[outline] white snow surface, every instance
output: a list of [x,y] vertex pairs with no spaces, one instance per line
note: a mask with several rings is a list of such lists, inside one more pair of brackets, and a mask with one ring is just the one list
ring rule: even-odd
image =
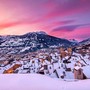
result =
[[59,79],[54,78],[54,79],[44,75],[34,74],[7,74],[5,75],[1,74],[0,77],[0,90],[90,90],[90,84],[89,86],[90,82],[90,79],[84,80],[71,81],[71,83],[69,80],[69,82]]

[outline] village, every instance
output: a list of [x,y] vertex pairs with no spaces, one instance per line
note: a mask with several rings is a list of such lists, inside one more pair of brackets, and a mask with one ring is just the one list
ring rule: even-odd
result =
[[1,53],[0,58],[0,74],[25,74],[34,73],[46,75],[51,77],[52,78],[69,79],[86,79],[90,78],[90,72],[89,74],[90,66],[90,47],[89,49],[85,51],[85,49],[83,49],[84,52],[88,52],[85,55],[81,54],[78,49],[78,52],[74,52],[72,48],[53,48],[49,49],[42,49],[35,52],[31,52],[24,54],[6,54],[2,55]]

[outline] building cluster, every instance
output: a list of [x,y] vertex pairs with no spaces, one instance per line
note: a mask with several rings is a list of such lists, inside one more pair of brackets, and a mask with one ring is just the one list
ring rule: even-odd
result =
[[[68,49],[62,48],[58,48],[54,49],[54,48],[52,49],[42,49],[35,52],[28,53],[24,54],[3,54],[5,55],[1,54],[0,57],[0,73],[7,74],[16,73],[23,74],[30,73],[34,73],[43,74],[54,78],[69,79],[80,79],[89,78],[89,76],[83,72],[82,73],[82,68],[84,72],[84,70],[87,70],[83,68],[87,68],[85,67],[89,66],[90,62],[90,57],[87,53],[85,56],[82,56],[81,54],[73,52],[72,48],[66,48]],[[78,73],[79,71],[79,75]]]

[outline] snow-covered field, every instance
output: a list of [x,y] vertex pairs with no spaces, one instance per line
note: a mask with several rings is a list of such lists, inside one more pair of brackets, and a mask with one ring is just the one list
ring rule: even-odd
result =
[[34,74],[22,74],[24,75],[20,74],[4,74],[6,75],[1,74],[0,77],[0,90],[90,90],[90,84],[89,86],[90,82],[90,81],[89,79],[83,80],[81,80],[69,82],[55,78],[51,78],[44,75]]

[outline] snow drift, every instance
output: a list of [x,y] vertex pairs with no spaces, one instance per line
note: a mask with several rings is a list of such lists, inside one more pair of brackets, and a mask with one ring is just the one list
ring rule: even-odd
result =
[[24,75],[20,74],[10,74],[2,75],[1,73],[0,78],[0,90],[90,90],[90,85],[89,87],[90,81],[89,79],[85,80],[81,80],[70,82],[65,81],[58,79],[54,78],[54,79],[43,75],[35,74],[22,74]]

